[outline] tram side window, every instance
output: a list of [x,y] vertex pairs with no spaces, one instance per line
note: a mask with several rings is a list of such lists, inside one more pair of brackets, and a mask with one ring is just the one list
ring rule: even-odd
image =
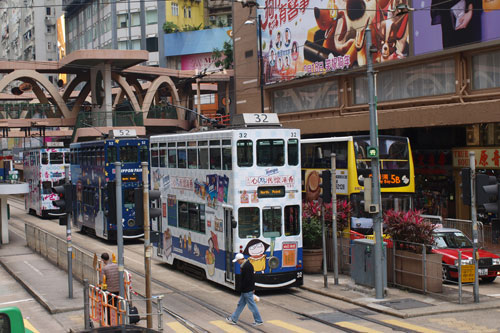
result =
[[48,154],[46,153],[42,153],[42,163],[43,165],[47,165],[48,163]]
[[71,153],[69,152],[65,152],[64,155],[64,163],[66,164],[70,164],[71,162]]
[[239,140],[237,143],[237,163],[239,167],[249,167],[253,166],[253,142],[250,140]]
[[260,212],[258,207],[245,207],[238,209],[238,234],[240,238],[256,238],[260,236]]
[[184,148],[182,149],[178,149],[177,152],[178,164],[178,168],[186,168],[187,164],[187,162],[186,149]]
[[[221,170],[221,148],[219,147],[210,147],[210,169],[213,170]],[[210,141],[210,145],[220,145],[220,141],[216,140],[218,141]]]
[[97,158],[97,165],[99,166],[103,166],[104,164],[104,153],[102,149],[100,149],[96,152]]
[[46,194],[44,195],[50,194],[52,193],[51,186],[52,188],[52,184],[51,181],[45,181],[43,182],[42,183],[42,194]]
[[293,205],[291,206],[285,206],[284,214],[285,234],[287,236],[295,235],[299,235],[300,232],[299,205]]
[[162,167],[166,167],[167,153],[166,147],[162,148],[160,148],[159,153],[159,166]]
[[198,232],[205,233],[206,228],[205,225],[205,205],[203,204],[192,203],[190,202],[178,201],[178,209],[179,227],[190,230]]
[[208,157],[208,148],[202,146],[206,146],[208,142],[204,141],[200,141],[198,144],[198,145],[204,147],[202,148],[198,148],[198,168],[201,169],[207,169],[209,168]]
[[176,168],[177,166],[177,155],[175,147],[174,149],[168,149],[168,167],[171,168]]
[[257,166],[284,166],[284,140],[280,139],[268,139],[266,140],[257,140]]
[[281,207],[272,207],[270,208],[263,208],[263,233],[264,237],[277,237],[281,236],[281,220],[282,214]]
[[189,148],[188,151],[188,168],[191,169],[195,169],[198,167],[197,164],[197,149],[195,148]]
[[288,142],[288,165],[294,165],[292,166],[298,165],[299,161],[299,153],[298,155],[299,149],[298,140],[296,139],[289,139]]
[[336,156],[336,168],[346,168],[348,167],[347,158],[347,141],[342,141],[344,142],[333,142],[332,144],[332,148],[334,154],[335,152]]
[[107,157],[108,163],[113,163],[117,161],[116,152],[117,154],[116,147],[114,146],[109,146],[108,149],[107,154],[108,152],[108,159]]
[[232,154],[231,147],[223,147],[222,150],[223,166],[223,170],[232,170]]

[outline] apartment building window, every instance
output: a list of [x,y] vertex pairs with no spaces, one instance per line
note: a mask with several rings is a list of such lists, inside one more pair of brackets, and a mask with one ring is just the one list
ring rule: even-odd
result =
[[120,14],[122,15],[118,15],[118,28],[124,28],[128,27],[128,14]]
[[140,24],[140,13],[132,13],[131,16],[131,25],[134,26],[139,26]]
[[176,3],[171,3],[171,8],[172,16],[178,16],[178,4]]
[[472,57],[472,71],[473,75],[472,86],[473,89],[487,89],[496,88],[500,87],[500,50],[497,51],[479,54]]
[[322,109],[336,107],[339,105],[338,96],[338,82],[335,78],[335,80],[309,85],[284,89],[273,92],[273,110],[277,113],[283,113],[296,112],[305,110]]
[[152,52],[157,52],[158,50],[158,38],[156,37],[146,38],[146,45],[147,51]]
[[[377,101],[388,101],[437,95],[450,94],[455,92],[455,66],[453,58],[433,63],[427,63],[391,70],[381,70],[377,75]],[[365,104],[369,102],[368,87],[366,76],[359,76],[354,79],[354,104]]]
[[52,44],[53,43],[49,42],[47,44],[47,50],[52,50]]
[[156,24],[158,20],[157,10],[151,10],[146,12],[146,24]]
[[130,49],[135,50],[140,50],[141,48],[141,39],[136,39],[132,40],[132,48]]
[[52,26],[48,25],[46,27],[46,32],[50,34],[51,32],[52,34]]
[[46,7],[46,15],[49,16],[51,15],[51,8],[50,7]]
[[184,17],[187,18],[191,18],[191,7],[184,7]]
[[121,50],[127,50],[127,47],[128,41],[119,41],[118,44],[118,49]]
[[111,31],[111,24],[112,26],[111,20],[111,16],[107,16],[109,17],[106,17],[104,21],[105,21],[104,28],[104,32],[108,32]]

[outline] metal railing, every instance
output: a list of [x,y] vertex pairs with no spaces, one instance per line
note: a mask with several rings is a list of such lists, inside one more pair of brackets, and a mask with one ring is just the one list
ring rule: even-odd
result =
[[56,109],[55,105],[43,103],[26,103],[0,103],[0,119],[36,119],[49,118],[50,115],[55,113]]

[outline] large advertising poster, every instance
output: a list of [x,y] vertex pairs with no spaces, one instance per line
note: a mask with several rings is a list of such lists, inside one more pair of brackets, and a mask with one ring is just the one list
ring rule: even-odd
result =
[[414,3],[415,10],[413,16],[413,42],[415,55],[438,51],[448,48],[471,43],[475,43],[488,41],[500,38],[500,0],[415,0]]
[[376,45],[378,50],[374,56],[374,61],[380,62],[408,57],[409,49],[409,15],[396,10],[396,6],[401,5],[405,0],[266,0],[259,0],[258,4],[263,8],[258,10],[261,20],[263,68],[266,83],[271,83],[289,80],[299,76],[337,71],[355,66],[362,66],[366,64],[365,42],[366,38],[365,30],[370,21],[372,43]]

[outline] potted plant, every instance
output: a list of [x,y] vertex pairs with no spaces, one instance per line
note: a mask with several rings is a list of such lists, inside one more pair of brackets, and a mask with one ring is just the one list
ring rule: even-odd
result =
[[[397,284],[422,291],[442,292],[442,288],[441,255],[431,253],[431,246],[433,242],[433,231],[436,226],[425,220],[421,215],[421,211],[415,210],[405,212],[389,210],[384,213],[384,222],[385,232],[394,241],[392,250],[396,253],[392,255],[388,255],[388,269],[391,273],[387,276]],[[395,260],[395,264],[396,272],[394,281],[394,276],[392,260]],[[424,274],[424,263],[425,265],[425,277]]]
[[309,273],[317,273],[321,272],[322,262],[323,258],[322,241],[321,207],[319,203],[315,202],[306,202],[303,206],[303,221],[302,225],[303,245],[303,260],[304,272]]

